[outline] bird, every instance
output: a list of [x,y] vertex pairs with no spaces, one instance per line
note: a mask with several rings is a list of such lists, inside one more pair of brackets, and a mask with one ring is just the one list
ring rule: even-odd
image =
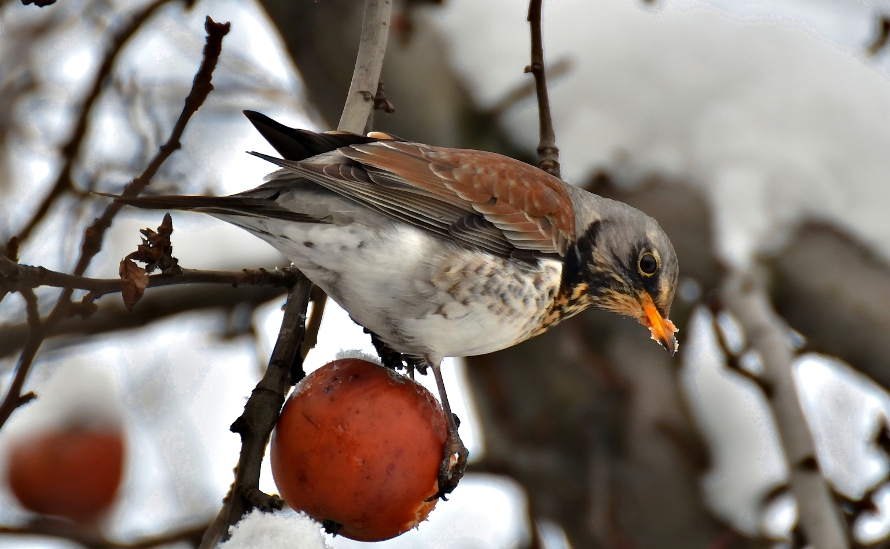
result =
[[537,335],[591,306],[635,318],[650,331],[652,337],[673,355],[678,346],[669,313],[677,285],[679,265],[672,243],[655,219],[626,204],[590,193],[528,164],[491,152],[424,145],[376,131],[363,135],[339,131],[321,132],[291,128],[253,110],[243,113],[281,157],[250,152],[278,166],[260,187],[228,196],[160,196],[116,197],[117,201],[140,208],[203,212],[244,229],[272,245],[389,349],[432,368],[449,428],[439,474],[439,497],[450,493],[463,475],[469,453],[459,437],[439,370],[444,357],[476,356],[509,347]]

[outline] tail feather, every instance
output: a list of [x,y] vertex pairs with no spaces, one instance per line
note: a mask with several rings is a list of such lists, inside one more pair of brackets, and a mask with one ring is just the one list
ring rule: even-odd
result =
[[329,152],[339,148],[356,144],[364,144],[378,141],[379,139],[346,132],[319,133],[306,130],[290,128],[258,112],[246,110],[242,112],[259,132],[278,152],[283,158],[294,161],[298,161]]
[[171,195],[167,196],[148,196],[132,197],[114,196],[115,201],[139,208],[150,209],[193,211],[215,215],[230,215],[269,218],[304,223],[325,223],[322,219],[288,209],[277,204],[274,200],[275,196],[268,198],[249,198],[234,196],[215,197],[211,196],[200,196]]
[[[284,186],[291,187],[300,182],[296,180],[280,181],[273,180],[255,189],[231,196],[218,197],[206,196],[185,196],[181,195],[128,197],[108,195],[118,202],[144,209],[179,210],[195,211],[215,215],[230,215],[269,218],[305,223],[327,223],[326,219],[282,207],[276,201]],[[369,137],[345,132],[320,133],[287,127],[258,112],[245,110],[244,114],[265,139],[280,153],[284,160],[255,153],[251,153],[281,165],[300,161],[347,146],[375,142],[381,139],[392,139],[392,136]]]

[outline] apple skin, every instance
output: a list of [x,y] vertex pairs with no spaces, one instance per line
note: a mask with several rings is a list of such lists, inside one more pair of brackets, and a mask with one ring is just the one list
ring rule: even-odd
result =
[[39,514],[59,516],[84,524],[92,524],[101,519],[114,502],[123,474],[125,447],[123,434],[115,430],[89,430],[80,426],[46,432],[18,440],[12,446],[7,467],[7,479],[12,492],[24,508]]
[[284,500],[294,509],[303,511],[318,521],[331,520],[340,524],[339,535],[361,541],[378,541],[392,538],[414,527],[428,515],[437,501],[425,501],[438,492],[437,480],[447,429],[443,411],[437,400],[421,385],[384,367],[360,359],[342,359],[330,363],[313,372],[300,382],[286,403],[274,431],[271,446],[271,463],[274,480]]

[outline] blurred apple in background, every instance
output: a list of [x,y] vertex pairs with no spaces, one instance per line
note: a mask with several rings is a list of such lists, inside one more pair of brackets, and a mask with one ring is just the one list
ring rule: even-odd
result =
[[360,541],[377,541],[392,538],[415,527],[429,515],[437,500],[425,501],[438,492],[437,477],[447,431],[443,410],[429,391],[409,378],[367,360],[346,358],[331,362],[311,373],[299,383],[285,405],[274,432],[271,445],[271,463],[274,480],[283,498],[292,508],[304,511],[318,521],[330,520],[338,524],[337,534]]
[[74,361],[41,380],[39,372],[30,385],[39,397],[16,411],[4,433],[0,466],[0,479],[21,507],[30,512],[69,519],[87,527],[97,527],[114,505],[124,476],[127,450],[127,439],[124,427],[124,413],[111,375],[91,365]]
[[6,478],[13,493],[24,508],[40,514],[59,516],[83,523],[95,523],[106,513],[114,502],[120,484],[123,471],[125,446],[123,434],[117,430],[109,429],[95,430],[79,425],[72,426],[20,438],[12,445],[7,466]]

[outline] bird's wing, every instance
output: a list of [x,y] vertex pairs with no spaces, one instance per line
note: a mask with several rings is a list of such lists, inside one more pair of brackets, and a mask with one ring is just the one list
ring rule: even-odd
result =
[[534,256],[564,255],[569,242],[574,239],[574,215],[570,198],[560,180],[527,164],[497,154],[471,150],[441,148],[393,140],[383,140],[376,142],[342,147],[330,153],[300,161],[290,161],[253,153],[300,176],[394,218],[498,255],[529,259]]

